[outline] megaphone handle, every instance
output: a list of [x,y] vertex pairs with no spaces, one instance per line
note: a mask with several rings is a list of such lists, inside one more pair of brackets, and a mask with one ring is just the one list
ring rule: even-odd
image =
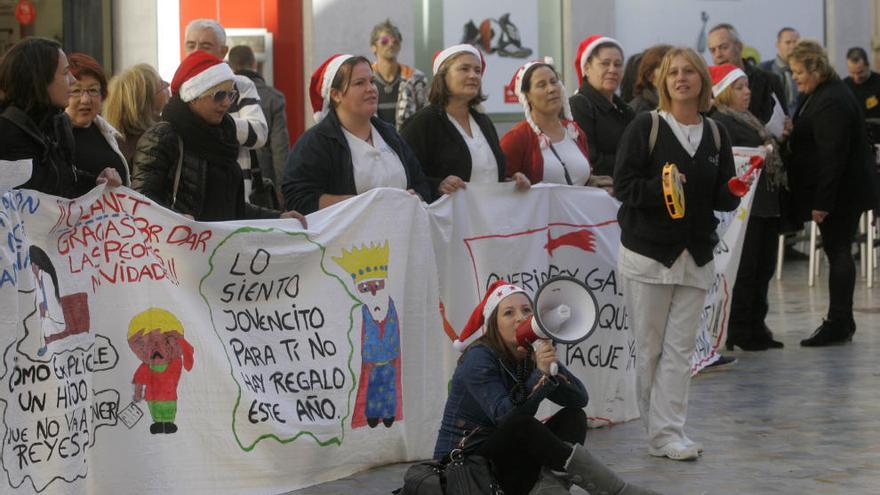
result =
[[557,376],[558,372],[558,363],[554,361],[550,365],[550,375],[553,376]]

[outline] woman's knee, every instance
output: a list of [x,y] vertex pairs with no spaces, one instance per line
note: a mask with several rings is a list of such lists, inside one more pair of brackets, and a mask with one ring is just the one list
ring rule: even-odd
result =
[[566,407],[559,411],[547,421],[546,426],[561,440],[573,444],[584,444],[587,432],[587,416],[582,408]]

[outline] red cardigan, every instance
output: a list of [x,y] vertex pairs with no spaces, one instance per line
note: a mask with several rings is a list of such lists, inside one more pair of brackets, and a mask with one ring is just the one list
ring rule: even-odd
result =
[[[501,138],[500,143],[507,160],[506,168],[507,176],[511,177],[515,172],[522,172],[533,184],[543,181],[543,156],[537,135],[525,119],[511,129]],[[586,135],[576,123],[570,121],[562,120],[564,126],[571,122],[577,131],[576,145],[587,158],[588,156]]]

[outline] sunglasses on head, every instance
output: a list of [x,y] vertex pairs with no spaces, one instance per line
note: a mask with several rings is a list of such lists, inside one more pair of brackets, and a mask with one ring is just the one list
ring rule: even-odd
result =
[[219,90],[212,93],[206,93],[202,95],[202,98],[210,98],[216,103],[222,103],[228,98],[231,102],[235,101],[238,95],[238,90]]

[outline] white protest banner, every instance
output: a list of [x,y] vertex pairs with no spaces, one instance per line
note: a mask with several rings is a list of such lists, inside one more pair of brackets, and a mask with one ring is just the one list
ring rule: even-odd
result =
[[[696,350],[691,360],[691,372],[695,374],[720,358],[718,351],[726,342],[733,290],[736,277],[755,189],[753,185],[741,199],[739,207],[731,212],[715,212],[719,222],[717,230],[719,241],[714,250],[715,278],[713,285],[709,289],[704,307],[701,313],[701,322],[698,330]],[[737,174],[740,175],[747,171],[751,157],[764,157],[764,150],[759,148],[734,147],[734,156]],[[760,177],[760,168],[754,174],[754,185]]]
[[499,278],[521,286],[532,297],[543,282],[555,276],[571,276],[585,283],[596,296],[599,308],[597,329],[589,338],[578,344],[560,346],[559,352],[564,364],[583,380],[591,397],[586,411],[591,425],[600,426],[638,418],[635,394],[635,345],[627,326],[621,286],[616,270],[620,231],[617,222],[618,203],[602,189],[539,184],[526,193],[513,191],[513,184],[469,184],[467,188],[437,202],[429,207],[437,256],[441,299],[444,310],[447,333],[457,335],[487,287]]
[[7,191],[0,207],[0,234],[5,241],[0,256],[0,333],[4,344],[0,363],[3,485],[18,493],[279,493],[342,477],[372,466],[431,456],[447,378],[426,366],[446,342],[437,311],[436,275],[427,217],[421,202],[402,191],[378,190],[310,216],[310,231],[291,220],[210,224],[190,221],[161,208],[131,190],[98,188],[73,202],[29,191]]

